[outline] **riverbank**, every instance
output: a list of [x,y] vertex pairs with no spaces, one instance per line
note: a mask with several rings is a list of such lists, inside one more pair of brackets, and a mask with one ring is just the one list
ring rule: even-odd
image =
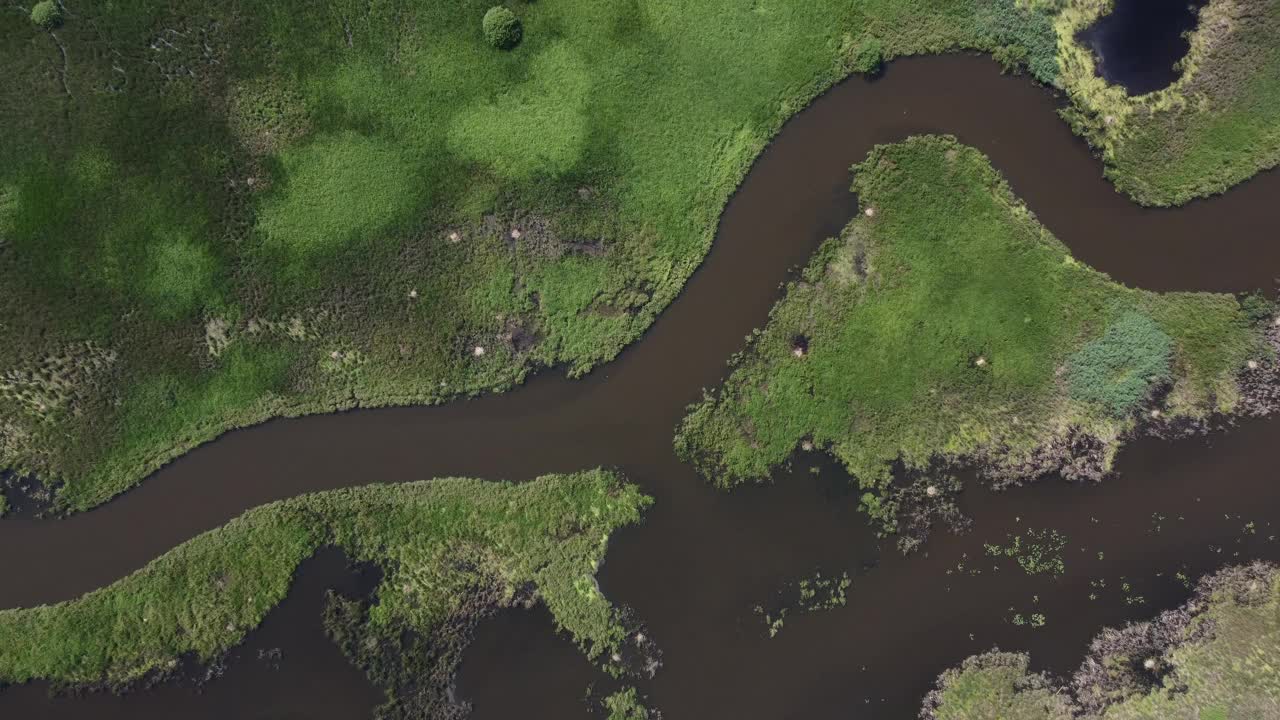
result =
[[632,343],[676,296],[708,250],[720,212],[758,154],[784,121],[853,69],[875,69],[883,58],[968,48],[1004,54],[1012,66],[1024,61],[1046,83],[1056,74],[1051,26],[1043,12],[1017,9],[1013,0],[905,4],[879,0],[854,7],[827,1],[765,14],[727,1],[697,7],[662,3],[644,11],[589,2],[517,6],[523,39],[506,52],[485,44],[474,7],[456,3],[405,7],[401,13],[351,7],[320,16],[283,6],[176,3],[145,19],[127,7],[97,6],[68,11],[52,31],[15,15],[0,31],[0,53],[11,73],[2,101],[21,110],[0,153],[0,317],[0,466],[37,476],[54,492],[56,511],[86,510],[130,488],[166,462],[227,430],[277,417],[392,404],[433,403],[515,387],[534,369],[557,365],[578,376]]
[[[62,688],[93,687],[120,688],[175,671],[184,655],[207,665],[236,645],[286,596],[299,563],[327,544],[341,548],[352,561],[377,565],[384,573],[372,604],[332,597],[326,623],[337,644],[387,692],[389,708],[444,708],[454,702],[446,693],[474,623],[494,610],[520,602],[542,601],[590,660],[624,673],[623,642],[631,655],[645,652],[647,644],[630,642],[635,622],[601,595],[593,579],[613,529],[636,522],[651,500],[607,471],[591,472],[547,477],[518,485],[453,478],[393,486],[377,485],[303,496],[252,510],[229,524],[184,543],[132,575],[74,601],[33,608],[0,611],[0,681],[17,684],[40,678]],[[419,672],[412,683],[398,680],[410,668]]]
[[[676,451],[721,488],[764,479],[797,450],[826,449],[841,460],[867,492],[862,503],[873,514],[893,524],[898,489],[892,483],[891,465],[900,461],[908,471],[926,471],[933,463],[977,462],[989,477],[1009,483],[1055,471],[1075,480],[1105,475],[1125,437],[1146,429],[1176,431],[1233,412],[1262,413],[1274,408],[1252,387],[1276,385],[1276,349],[1265,334],[1274,330],[1274,309],[1266,299],[1197,293],[1152,293],[1128,288],[1081,264],[1036,221],[982,154],[947,137],[927,136],[877,148],[853,172],[862,214],[822,248],[771,313],[768,323],[731,362],[733,372],[724,385],[691,408],[676,436]],[[941,503],[947,493],[926,491],[927,477],[918,490]]]
[[1029,671],[1030,658],[1023,654],[993,652],[971,658],[939,677],[937,689],[926,699],[920,717],[924,720],[974,720],[996,716],[1010,720],[1063,720],[1080,719],[1139,720],[1245,718],[1274,718],[1280,695],[1272,667],[1280,653],[1280,628],[1276,620],[1280,602],[1280,578],[1274,565],[1256,563],[1226,568],[1202,580],[1189,602],[1152,620],[1101,632],[1093,642],[1089,655],[1068,685]]

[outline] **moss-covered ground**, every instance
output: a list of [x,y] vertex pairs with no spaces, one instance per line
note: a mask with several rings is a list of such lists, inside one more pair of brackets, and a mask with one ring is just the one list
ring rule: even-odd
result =
[[[602,596],[593,578],[613,529],[638,522],[650,499],[612,474],[599,470],[570,475],[547,476],[520,485],[451,478],[403,485],[378,485],[307,495],[254,509],[232,522],[181,545],[127,578],[75,600],[50,606],[0,611],[0,683],[45,679],[59,686],[121,686],[175,668],[183,655],[209,662],[240,642],[288,592],[296,567],[323,545],[337,545],[354,561],[377,564],[385,573],[375,597],[357,623],[340,628],[372,639],[398,641],[409,632],[439,647],[458,642],[458,637],[443,637],[476,614],[531,597],[546,603],[560,628],[570,634],[589,658],[608,665],[629,632],[621,612]],[[457,662],[459,652],[443,656],[444,661]],[[449,678],[453,667],[434,669]]]
[[677,451],[722,487],[764,478],[803,444],[831,450],[866,489],[886,488],[894,461],[921,470],[937,459],[978,458],[990,469],[1044,466],[1046,448],[1063,448],[1049,465],[1071,462],[1072,438],[1093,437],[1104,472],[1123,436],[1141,422],[1169,424],[1233,411],[1241,396],[1237,378],[1251,366],[1271,366],[1275,354],[1263,337],[1272,309],[1260,299],[1210,294],[1159,294],[1126,288],[1074,260],[1019,201],[981,153],[948,137],[926,136],[876,148],[853,172],[862,212],[838,237],[825,244],[771,312],[767,325],[734,360],[728,381],[691,410],[676,435]]
[[672,300],[707,251],[720,210],[752,161],[783,121],[831,83],[876,58],[970,47],[995,52],[1051,83],[1058,69],[1049,14],[1015,7],[1015,0],[751,2],[511,2],[523,29],[519,44],[507,51],[487,44],[480,24],[489,2],[348,0],[325,4],[132,0],[98,4],[65,1],[61,24],[51,29],[32,23],[19,3],[0,4],[0,107],[6,108],[0,167],[0,466],[34,474],[53,487],[60,510],[86,509],[124,491],[168,459],[230,428],[276,416],[391,403],[425,403],[512,387],[536,366],[563,365],[574,375],[616,355]]
[[1022,654],[994,653],[974,657],[942,675],[921,716],[929,720],[1217,720],[1263,720],[1280,716],[1280,684],[1274,668],[1280,661],[1280,580],[1272,567],[1254,566],[1228,569],[1203,581],[1191,603],[1154,621],[1103,633],[1069,688],[1028,670],[1030,660]]
[[1192,33],[1190,53],[1181,61],[1182,75],[1170,88],[1132,98],[1122,88],[1110,85],[1096,75],[1094,56],[1075,37],[1109,8],[1111,0],[1034,0],[1057,11],[1055,25],[1059,35],[1061,82],[1074,103],[1065,115],[1075,129],[1101,149],[1109,177],[1119,189],[1145,205],[1180,205],[1191,199],[1220,192],[1280,162],[1280,32],[1280,0],[1211,0],[1201,11],[1197,29]]

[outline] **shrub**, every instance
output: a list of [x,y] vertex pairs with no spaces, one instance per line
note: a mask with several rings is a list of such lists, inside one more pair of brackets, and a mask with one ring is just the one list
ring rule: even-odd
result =
[[52,0],[42,0],[33,6],[30,15],[32,22],[43,29],[47,30],[51,30],[61,25],[63,18],[61,8]]
[[1131,310],[1122,315],[1107,328],[1102,337],[1092,341],[1068,359],[1070,393],[1074,398],[1100,404],[1116,416],[1124,416],[1146,397],[1151,386],[1169,379],[1172,340],[1151,318]]
[[1029,63],[1030,57],[1026,49],[1017,45],[1003,45],[994,49],[992,53],[993,58],[1001,65],[1003,72],[1007,73],[1020,74],[1022,69]]
[[884,48],[880,40],[876,38],[867,38],[862,41],[853,51],[850,61],[850,66],[853,71],[870,75],[877,73],[882,69],[884,61]]
[[487,11],[482,22],[482,26],[485,37],[489,44],[498,49],[510,49],[520,42],[522,34],[522,28],[519,20],[511,10],[502,6],[494,6]]

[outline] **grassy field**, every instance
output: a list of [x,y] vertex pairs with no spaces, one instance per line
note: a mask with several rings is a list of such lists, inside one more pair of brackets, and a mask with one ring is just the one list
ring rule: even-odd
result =
[[[358,629],[374,639],[399,638],[407,631],[436,642],[443,633],[455,632],[459,621],[492,607],[477,607],[473,597],[480,595],[491,606],[509,605],[529,593],[547,605],[561,630],[569,633],[590,659],[612,666],[609,655],[617,651],[629,631],[619,610],[601,595],[593,579],[613,529],[638,522],[650,499],[608,472],[598,471],[546,477],[518,485],[463,479],[447,479],[401,485],[378,485],[307,495],[254,509],[227,525],[186,542],[129,577],[77,599],[51,606],[0,611],[0,684],[46,678],[59,686],[97,685],[120,686],[175,667],[179,656],[190,652],[201,661],[210,661],[240,642],[287,593],[297,566],[323,545],[337,545],[353,560],[379,565],[385,574]],[[456,663],[458,652],[443,659]]]
[[[825,243],[733,364],[727,383],[692,408],[676,435],[677,452],[722,487],[765,479],[800,446],[808,444],[834,453],[866,489],[887,491],[891,465],[900,459],[909,469],[922,469],[938,458],[981,459],[988,468],[1036,466],[1046,448],[1068,448],[1081,435],[1096,439],[1103,471],[1125,435],[1141,418],[1157,424],[1232,412],[1240,396],[1237,379],[1253,362],[1260,369],[1276,362],[1262,332],[1273,311],[1266,301],[1208,294],[1159,294],[1126,288],[1074,260],[1017,199],[983,154],[948,137],[926,136],[876,148],[855,170],[854,183],[863,211],[838,237]],[[1073,461],[1069,450],[1051,460]]]
[[[1069,689],[1028,671],[1029,659],[1024,655],[996,652],[971,658],[940,677],[937,690],[926,700],[924,718],[931,720],[1187,720],[1266,720],[1280,716],[1280,685],[1274,669],[1280,661],[1280,580],[1272,567],[1231,568],[1204,581],[1191,603],[1154,621],[1103,633]],[[1152,645],[1141,638],[1167,635],[1171,640]]]
[[766,2],[761,0],[509,3],[522,27],[520,43],[506,51],[487,43],[480,24],[489,3],[472,0],[306,4],[133,0],[90,4],[65,0],[60,24],[37,25],[14,1],[0,5],[5,141],[0,144],[0,437],[0,466],[34,474],[55,487],[59,510],[87,509],[125,490],[164,462],[227,429],[273,417],[379,404],[431,402],[513,387],[533,368],[560,364],[576,375],[617,354],[672,300],[707,251],[718,215],[753,159],[785,119],[850,70],[903,54],[976,47],[1029,66],[1046,83],[1057,77],[1056,49],[1050,16],[1003,0]]
[[1111,0],[1063,0],[1055,25],[1059,34],[1061,83],[1074,101],[1066,116],[1074,128],[1102,150],[1108,176],[1119,189],[1141,203],[1151,205],[1179,205],[1197,197],[1219,193],[1263,170],[1280,164],[1280,42],[1280,0],[1213,0],[1202,10],[1181,77],[1167,89],[1134,98],[1097,77],[1092,53],[1075,40],[1075,35],[1108,9]]

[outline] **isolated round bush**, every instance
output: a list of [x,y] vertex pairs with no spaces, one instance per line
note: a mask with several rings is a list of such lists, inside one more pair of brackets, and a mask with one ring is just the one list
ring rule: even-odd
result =
[[522,34],[521,23],[512,11],[502,6],[494,6],[488,10],[484,16],[482,24],[484,34],[487,41],[496,48],[503,49],[510,49],[520,42]]
[[853,51],[850,60],[850,66],[853,72],[875,75],[882,69],[884,61],[884,51],[883,44],[877,39],[873,37],[864,39]]
[[30,15],[32,22],[38,26],[46,30],[51,30],[61,25],[63,19],[60,7],[52,0],[42,0],[33,6]]

